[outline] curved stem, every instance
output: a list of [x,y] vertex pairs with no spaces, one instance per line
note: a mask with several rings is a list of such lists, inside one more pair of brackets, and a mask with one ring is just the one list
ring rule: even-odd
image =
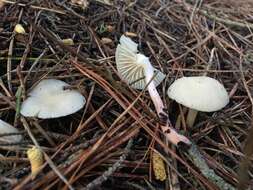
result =
[[176,145],[180,142],[184,142],[186,144],[191,144],[191,143],[188,138],[187,138],[184,136],[177,133],[170,125],[168,114],[164,111],[164,107],[165,108],[161,98],[156,88],[154,81],[152,80],[153,78],[154,71],[152,66],[150,65],[149,65],[144,69],[145,73],[145,80],[148,85],[147,89],[153,102],[157,113],[159,117],[166,119],[166,120],[165,124],[160,124],[161,128],[165,135],[167,139],[175,145]]
[[147,81],[146,82],[146,83],[150,82],[147,88],[151,98],[154,104],[156,111],[158,114],[159,115],[160,113],[164,113],[164,111],[163,111],[165,107],[164,107],[163,103],[155,86],[154,81],[149,82],[151,81],[149,80]]

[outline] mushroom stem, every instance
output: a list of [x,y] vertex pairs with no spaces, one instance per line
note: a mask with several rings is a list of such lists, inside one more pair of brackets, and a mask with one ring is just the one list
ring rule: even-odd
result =
[[[147,88],[151,98],[154,104],[156,111],[158,114],[159,115],[161,114],[159,113],[164,113],[163,108],[164,110],[164,106],[162,101],[157,90],[153,81],[151,81],[148,86]],[[147,80],[147,84],[149,81],[151,80]]]
[[165,108],[161,98],[156,88],[154,81],[152,80],[153,78],[154,71],[152,66],[150,65],[149,65],[144,69],[145,75],[145,80],[147,84],[149,84],[147,88],[151,98],[153,102],[157,113],[161,120],[162,119],[166,119],[165,124],[162,124],[160,125],[163,132],[167,139],[175,145],[178,145],[179,142],[182,142],[186,144],[191,144],[191,143],[188,138],[187,138],[184,136],[177,133],[170,125],[168,114],[164,111],[164,107]]
[[161,128],[166,138],[172,143],[177,146],[180,142],[182,142],[189,145],[191,144],[190,140],[183,135],[179,134],[176,130],[171,127],[170,126],[169,122],[167,122],[166,125],[160,125]]
[[151,64],[147,64],[145,69],[144,70],[145,74],[145,78],[146,84],[150,84],[147,87],[148,91],[153,102],[157,113],[160,117],[161,112],[163,115],[163,113],[167,115],[164,111],[164,106],[162,101],[157,90],[154,82],[153,79],[154,70]]
[[192,128],[194,124],[198,111],[193,109],[189,109],[186,120],[186,123],[189,128]]

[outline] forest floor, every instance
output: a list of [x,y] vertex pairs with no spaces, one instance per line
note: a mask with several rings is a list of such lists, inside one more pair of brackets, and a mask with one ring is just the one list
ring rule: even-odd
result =
[[[143,92],[133,89],[121,79],[116,67],[115,58],[115,51],[120,38],[124,34],[137,43],[139,51],[149,57],[153,66],[163,72],[167,77],[158,87],[159,93],[167,107],[172,125],[195,144],[210,170],[231,186],[246,190],[246,186],[253,187],[252,166],[251,162],[253,149],[253,2],[249,0],[242,1],[230,0],[191,0],[187,1],[179,0],[146,0],[124,1],[92,0],[88,1],[40,0],[22,0],[16,1],[0,0],[0,93],[0,118],[17,128],[23,136],[22,143],[5,145],[0,152],[0,189],[58,189],[149,190],[172,190],[219,189],[219,184],[210,178],[186,151],[167,142],[158,124],[158,118],[154,110],[154,106],[147,92]],[[63,80],[82,93],[87,100],[83,109],[69,116],[51,119],[26,118],[19,114],[21,104],[26,98],[31,88],[39,81],[46,78],[50,78]],[[205,74],[220,81],[229,93],[230,103],[220,111],[209,113],[200,112],[193,127],[189,128],[185,123],[187,109],[168,98],[167,89],[176,79],[185,76],[201,76]],[[45,160],[42,170],[33,179],[30,175],[31,167],[26,153],[36,143],[43,152]],[[159,155],[166,165],[166,179],[162,182],[155,178],[152,163],[154,153]],[[24,27],[26,34],[14,33],[14,26],[19,23]],[[73,39],[68,44],[64,39]]]

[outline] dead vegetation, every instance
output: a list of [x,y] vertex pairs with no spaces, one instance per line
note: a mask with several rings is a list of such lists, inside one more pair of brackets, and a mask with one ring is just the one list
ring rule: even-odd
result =
[[[147,93],[132,89],[120,79],[115,66],[115,49],[123,32],[139,43],[139,50],[149,56],[152,64],[166,74],[166,79],[159,87],[159,92],[168,107],[170,119],[175,127],[194,142],[211,170],[229,184],[244,189],[248,186],[253,187],[251,162],[252,152],[248,145],[252,145],[253,91],[253,6],[251,1],[198,1],[190,0],[186,2],[180,0],[166,1],[161,0],[115,1],[111,4],[93,0],[81,7],[73,1],[65,1],[61,0],[51,1],[36,0],[32,1],[12,1],[2,0],[0,4],[0,91],[3,95],[0,102],[0,111],[1,119],[13,125],[21,131],[25,138],[17,145],[9,144],[8,149],[0,150],[0,189],[136,189],[140,190],[145,189],[219,189],[217,184],[207,178],[184,149],[174,147],[166,141],[158,126],[154,107]],[[177,78],[184,76],[198,76],[206,74],[222,82],[231,96],[230,103],[221,111],[213,113],[199,113],[194,127],[190,130],[185,124],[185,109],[167,98],[166,91],[169,85]],[[23,117],[19,115],[20,105],[33,85],[44,78],[51,78],[64,80],[80,91],[88,99],[85,107],[76,114],[56,119],[44,120]],[[37,177],[32,180],[30,173],[30,165],[25,151],[35,144],[42,148],[46,162]],[[167,177],[165,182],[156,181],[151,166],[151,152],[157,152],[166,162]],[[12,31],[19,22],[24,28],[27,34],[17,34]],[[65,44],[62,39],[73,39],[74,45]]]

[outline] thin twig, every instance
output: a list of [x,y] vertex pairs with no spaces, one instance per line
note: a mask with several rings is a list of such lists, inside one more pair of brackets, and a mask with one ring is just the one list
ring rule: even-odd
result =
[[202,155],[199,151],[196,145],[194,144],[192,144],[192,145],[188,151],[188,153],[193,162],[195,166],[197,166],[203,175],[208,179],[218,186],[220,189],[225,190],[236,190],[236,188],[231,185],[223,180],[223,179],[214,172],[214,170],[210,169]]
[[125,148],[123,153],[120,157],[118,161],[116,162],[106,171],[99,177],[94,180],[87,185],[84,189],[87,190],[91,190],[97,188],[99,186],[111,176],[114,172],[120,168],[122,163],[126,158],[130,151],[130,149],[133,143],[133,139],[130,139],[128,142],[127,146]]
[[[52,9],[44,7],[37,6],[31,5],[29,6],[34,9],[42,10],[50,12],[52,12],[60,14],[66,14],[64,11]],[[4,0],[0,0],[3,2],[7,4],[15,4],[22,7],[26,7],[27,5],[23,3],[18,3],[14,1]]]
[[22,121],[24,127],[28,133],[33,142],[38,149],[42,152],[43,152],[44,155],[46,160],[49,165],[53,170],[59,177],[68,187],[69,189],[74,190],[74,188],[70,185],[68,181],[61,173],[57,168],[53,162],[50,158],[42,149],[38,143],[36,139],[32,133],[27,122],[24,117],[21,117],[21,121]]

